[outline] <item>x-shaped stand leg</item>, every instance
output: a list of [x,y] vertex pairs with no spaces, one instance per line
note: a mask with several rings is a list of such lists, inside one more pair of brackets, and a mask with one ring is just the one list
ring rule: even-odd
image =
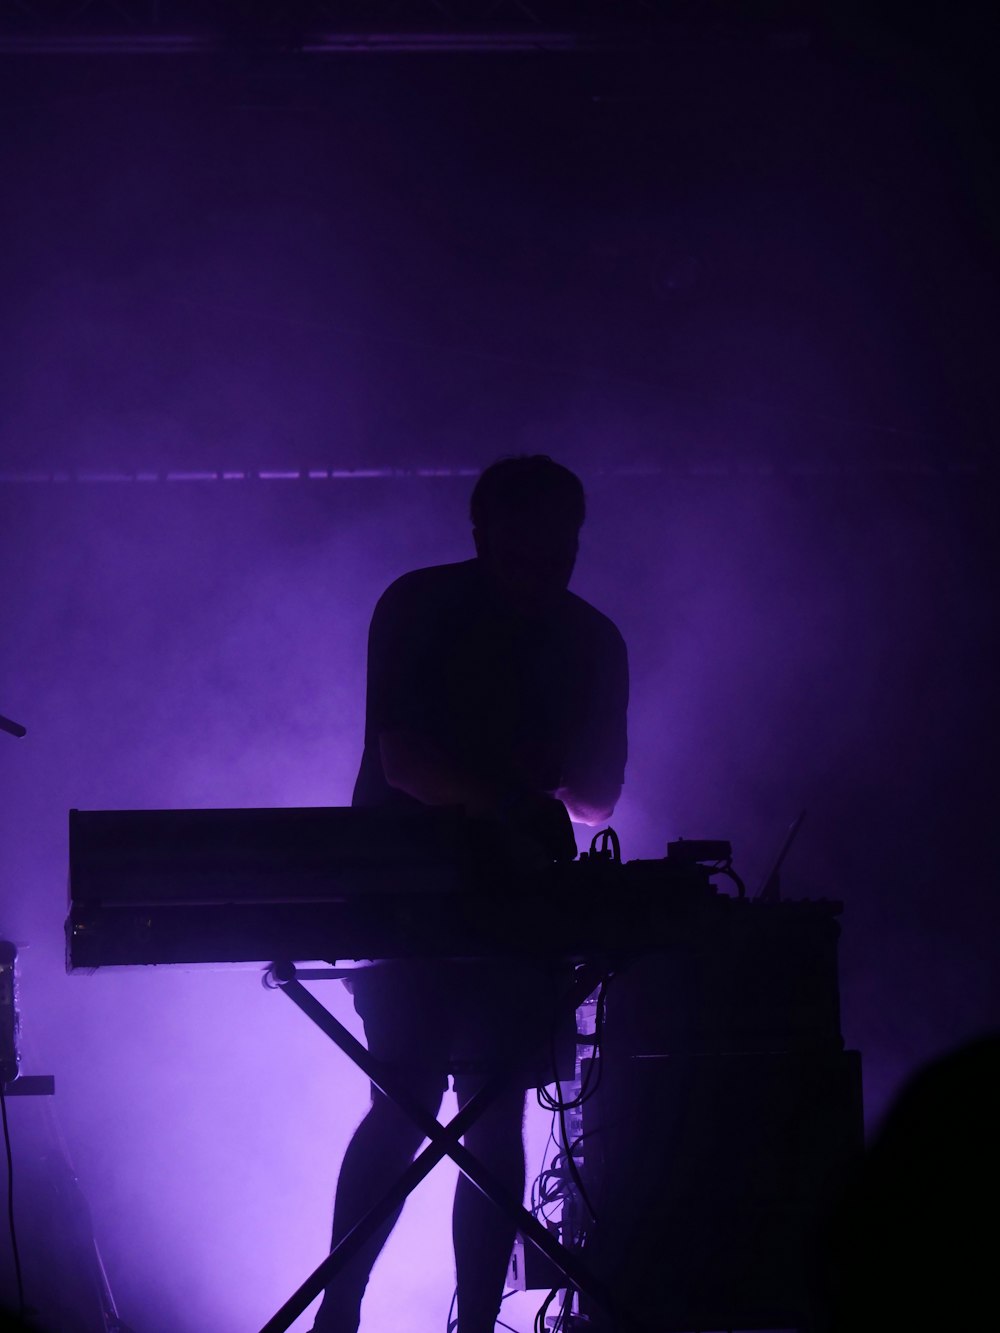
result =
[[[276,985],[348,1056],[370,1081],[420,1128],[429,1142],[379,1202],[342,1238],[316,1270],[263,1327],[260,1333],[284,1333],[309,1304],[326,1288],[441,1159],[448,1155],[485,1196],[515,1221],[520,1233],[546,1256],[573,1287],[585,1294],[610,1316],[618,1333],[642,1333],[641,1325],[574,1253],[561,1245],[460,1141],[466,1131],[509,1084],[511,1075],[504,1070],[493,1075],[447,1125],[443,1125],[411,1096],[405,1084],[371,1057],[368,1051],[300,982],[293,964],[275,963],[268,972]],[[567,1007],[572,1000],[574,1011],[595,988],[604,972],[594,964],[578,968]]]

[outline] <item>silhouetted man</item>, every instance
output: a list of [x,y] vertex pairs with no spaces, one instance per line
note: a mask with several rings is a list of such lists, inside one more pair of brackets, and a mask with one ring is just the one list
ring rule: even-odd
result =
[[[583,488],[575,475],[543,455],[505,459],[483,472],[470,499],[476,559],[408,573],[390,586],[376,606],[369,637],[365,746],[353,804],[367,806],[464,806],[470,814],[497,819],[543,860],[576,855],[570,820],[597,825],[609,819],[621,791],[626,755],[627,658],[623,640],[611,621],[568,590],[585,511]],[[352,987],[371,1053],[406,1078],[410,1093],[436,1114],[451,1071],[459,1104],[465,1105],[491,1069],[511,1062],[521,1044],[532,1053],[552,1023],[552,1001],[565,990],[565,976],[530,961],[479,962],[387,962],[359,973]],[[512,1222],[462,1176],[455,1195],[454,1228],[460,1333],[493,1333],[515,1230]],[[416,1153],[423,1136],[407,1117],[374,1088],[371,1108],[348,1146],[337,1187],[333,1234],[335,1244],[388,1189]],[[539,1065],[525,1059],[506,1092],[469,1128],[465,1144],[520,1199],[524,1180],[522,1129],[525,1088],[547,1081]],[[332,1282],[315,1321],[315,1333],[356,1333],[367,1276],[394,1223],[394,1217],[363,1254]]]

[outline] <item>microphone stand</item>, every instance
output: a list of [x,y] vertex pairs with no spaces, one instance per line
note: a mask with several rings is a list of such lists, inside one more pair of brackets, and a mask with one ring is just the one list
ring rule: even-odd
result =
[[[5,1095],[15,1091],[15,1081],[18,1077],[19,1056],[17,1046],[18,1017],[16,1007],[15,963],[18,951],[16,945],[0,938],[0,1104]],[[27,728],[0,713],[0,730],[20,739],[26,734]],[[50,1095],[53,1088],[43,1085],[52,1081],[29,1080],[30,1084],[39,1084],[33,1090],[38,1095]],[[19,1095],[32,1095],[23,1087],[16,1089]],[[4,1131],[6,1134],[6,1108],[3,1106]]]
[[[0,1104],[3,1111],[3,1129],[9,1151],[6,1098],[10,1096],[54,1096],[55,1081],[52,1075],[18,1076],[17,1029],[14,970],[18,948],[10,942],[0,940],[0,1006],[10,1030],[0,1042]],[[130,1333],[119,1315],[93,1230],[89,1209],[69,1160],[53,1109],[51,1122],[63,1169],[71,1191],[90,1231],[92,1275],[104,1333]],[[12,1235],[22,1313],[26,1310],[13,1224],[13,1181],[8,1180]],[[27,733],[24,726],[0,713],[0,730],[16,738],[23,738]]]
[[26,728],[13,720],[0,714],[0,729],[17,738],[25,737],[26,733]]

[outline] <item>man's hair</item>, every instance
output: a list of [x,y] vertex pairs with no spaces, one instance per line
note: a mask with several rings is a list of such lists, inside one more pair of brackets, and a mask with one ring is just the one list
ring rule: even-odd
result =
[[546,510],[556,517],[562,517],[581,527],[585,517],[585,498],[582,484],[575,474],[545,455],[522,455],[503,458],[486,468],[478,479],[471,495],[470,510],[473,525],[480,529],[488,528],[491,518],[500,512],[530,508]]

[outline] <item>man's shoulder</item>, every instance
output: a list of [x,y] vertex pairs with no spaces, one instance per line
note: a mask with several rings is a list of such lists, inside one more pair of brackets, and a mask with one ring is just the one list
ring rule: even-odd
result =
[[606,615],[575,593],[567,592],[567,609],[568,617],[575,630],[592,638],[606,646],[609,651],[624,649],[624,640],[616,624]]
[[409,608],[416,610],[437,605],[446,605],[453,599],[461,597],[471,589],[475,577],[474,560],[426,567],[410,571],[395,579],[386,589],[379,600],[378,607],[385,611]]

